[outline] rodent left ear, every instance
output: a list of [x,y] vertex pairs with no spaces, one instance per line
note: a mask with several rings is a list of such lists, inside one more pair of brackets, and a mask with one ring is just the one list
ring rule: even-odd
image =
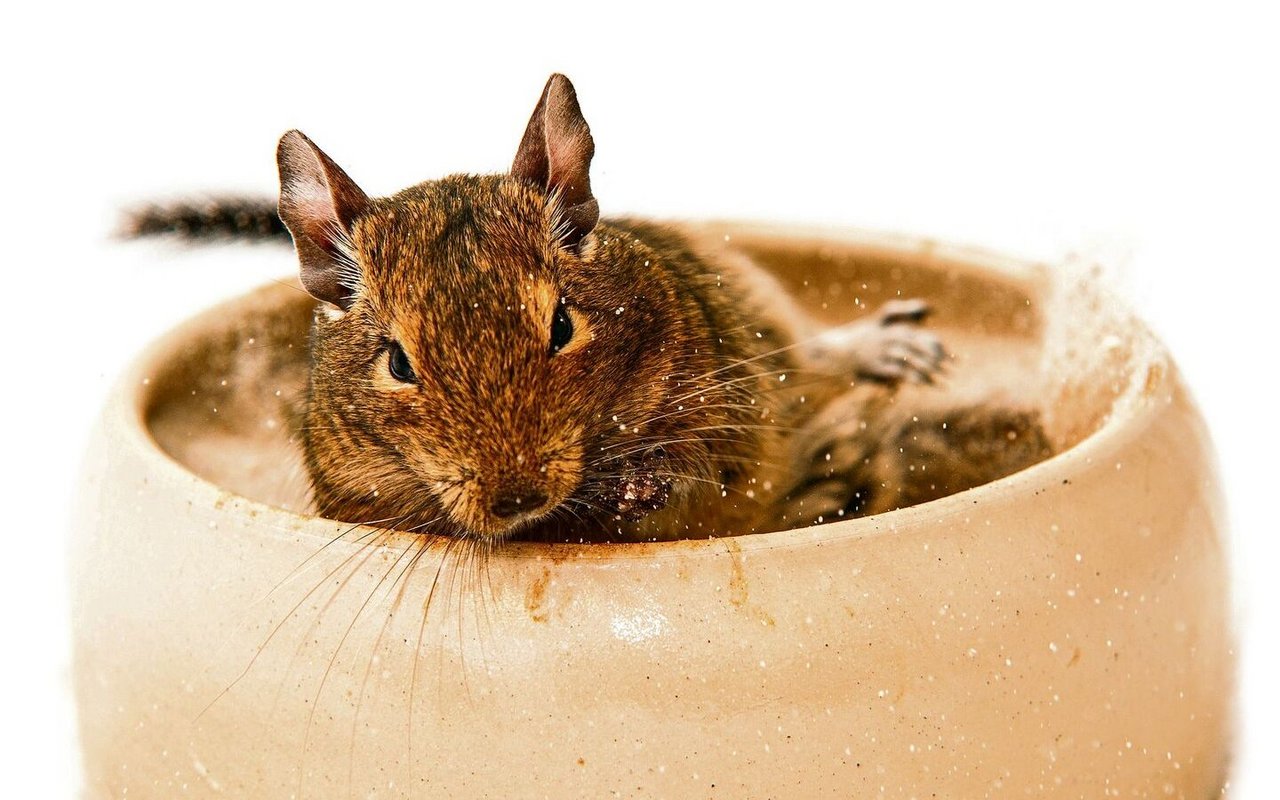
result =
[[588,126],[581,112],[574,88],[566,76],[557,73],[550,77],[529,122],[512,165],[511,174],[558,196],[566,228],[563,245],[576,249],[583,238],[593,230],[599,219],[599,206],[590,189],[589,168],[594,152],[594,143]]
[[369,208],[369,198],[341,168],[300,131],[291,130],[282,137],[277,152],[280,181],[279,214],[292,235],[300,262],[301,283],[314,298],[346,310],[351,306],[360,284],[359,268],[355,261],[351,236],[355,220]]

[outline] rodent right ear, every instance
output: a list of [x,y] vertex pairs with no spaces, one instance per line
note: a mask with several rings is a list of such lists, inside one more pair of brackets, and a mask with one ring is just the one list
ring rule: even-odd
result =
[[550,77],[526,128],[511,169],[511,174],[556,196],[559,200],[563,227],[562,243],[574,249],[594,228],[599,221],[599,206],[591,191],[589,169],[594,153],[594,142],[588,125],[582,114],[573,85],[565,75],[556,73]]
[[281,138],[277,152],[280,181],[279,215],[291,233],[300,262],[300,278],[305,289],[315,298],[347,310],[359,290],[361,277],[351,236],[355,220],[369,208],[369,198],[341,168],[300,131],[291,130]]

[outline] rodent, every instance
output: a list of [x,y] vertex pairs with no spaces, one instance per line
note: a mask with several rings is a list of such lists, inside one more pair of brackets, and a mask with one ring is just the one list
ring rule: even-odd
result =
[[[825,332],[801,310],[769,273],[740,254],[697,246],[676,229],[637,219],[602,219],[589,182],[594,143],[570,80],[558,74],[548,79],[506,175],[455,175],[418,184],[387,198],[369,198],[331,158],[297,130],[279,141],[279,217],[295,243],[302,285],[318,302],[311,337],[312,365],[300,435],[316,512],[340,520],[481,539],[638,540],[719,536],[788,527],[925,499],[1012,471],[1048,449],[1032,415],[1009,414],[991,424],[1016,426],[1033,453],[981,465],[951,484],[934,476],[927,488],[905,469],[907,424],[883,413],[899,380],[931,381],[945,364],[942,343],[920,324],[929,309],[920,300],[892,303],[871,319]],[[134,233],[282,235],[268,203],[228,203],[154,211],[135,216]],[[834,433],[856,416],[859,429]],[[830,463],[831,450],[854,454]]]

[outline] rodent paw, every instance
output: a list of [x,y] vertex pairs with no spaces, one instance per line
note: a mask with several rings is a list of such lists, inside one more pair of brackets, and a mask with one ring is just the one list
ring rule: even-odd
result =
[[928,303],[920,299],[898,299],[887,302],[871,315],[855,322],[828,330],[814,341],[809,350],[810,357],[820,369],[831,374],[852,374],[864,379],[890,384],[908,381],[919,383],[932,383],[942,374],[947,354],[939,338],[920,326],[932,310]]
[[947,353],[939,338],[932,332],[915,327],[915,323],[903,322],[894,322],[881,327],[882,336],[878,337],[875,357],[860,366],[859,373],[862,377],[889,383],[896,383],[907,380],[919,383],[932,384],[944,371]]
[[626,475],[619,478],[614,494],[613,503],[619,515],[629,521],[638,521],[650,513],[664,508],[670,498],[671,488],[670,480],[649,472]]

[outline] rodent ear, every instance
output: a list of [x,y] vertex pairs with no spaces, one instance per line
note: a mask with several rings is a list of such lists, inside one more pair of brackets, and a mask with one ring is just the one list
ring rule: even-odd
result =
[[594,152],[594,144],[588,125],[582,115],[573,85],[564,75],[556,73],[550,77],[529,122],[512,165],[511,174],[546,190],[559,198],[567,230],[563,241],[566,246],[577,247],[583,237],[590,233],[599,220],[599,206],[590,189],[589,168]]
[[345,310],[349,308],[360,285],[359,267],[356,263],[351,235],[354,222],[369,207],[369,198],[341,168],[300,131],[291,130],[282,137],[276,152],[280,178],[279,215],[292,235],[299,258],[301,282],[308,292],[318,300],[331,303]]

